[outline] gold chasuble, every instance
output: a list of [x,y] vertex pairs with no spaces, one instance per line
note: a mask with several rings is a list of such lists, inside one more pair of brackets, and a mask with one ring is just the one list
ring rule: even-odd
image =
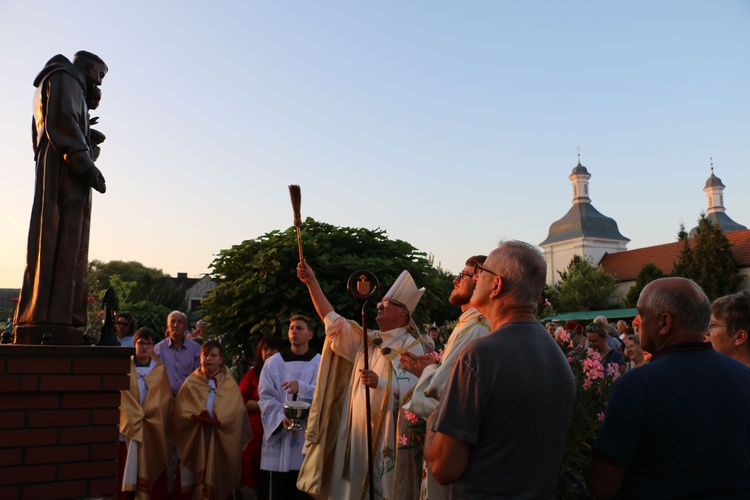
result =
[[334,354],[331,348],[329,336],[326,336],[318,372],[316,385],[309,415],[305,437],[304,459],[299,473],[297,485],[298,489],[318,500],[328,499],[338,430],[342,414],[342,410],[349,393],[349,382],[353,364],[347,360]]
[[[182,464],[195,475],[196,481],[192,499],[224,500],[240,482],[242,453],[252,437],[252,433],[243,399],[237,384],[227,366],[223,366],[216,378],[216,391],[213,406],[213,413],[220,424],[214,425],[195,420],[192,416],[200,414],[206,407],[209,390],[208,380],[199,367],[186,379],[175,399],[172,422],[174,438]],[[208,434],[208,448],[205,446]]]
[[[364,412],[364,406],[352,409],[351,402],[352,395],[361,385],[358,374],[352,374],[356,365],[334,352],[331,343],[331,336],[327,334],[322,352],[315,391],[309,415],[305,441],[304,458],[297,481],[297,488],[318,500],[340,497],[331,483],[340,480],[342,470],[335,470],[336,455],[348,456],[352,440],[357,439],[358,434],[353,432],[351,411]],[[398,356],[402,350],[419,349],[418,354],[423,354],[419,341],[406,334],[404,347],[390,349],[386,355],[370,340],[370,368],[377,371],[377,362],[385,366],[379,375],[388,382],[380,405],[373,391],[372,412],[378,415],[372,430],[373,441],[374,475],[383,475],[381,463],[391,465],[387,473],[392,479],[387,485],[381,477],[375,488],[376,498],[384,500],[409,500],[418,498],[419,492],[421,460],[416,457],[414,447],[397,446],[397,436],[392,436],[393,445],[387,435],[386,428],[394,424],[399,433],[406,433],[408,424],[403,417],[402,406],[411,397],[413,386],[401,396],[399,401],[393,401],[392,385],[398,383],[393,374],[404,372],[398,367]],[[356,479],[352,481],[352,499],[367,499],[369,486],[366,479],[367,455],[363,453],[359,458],[362,480]],[[359,338],[363,337],[361,327],[353,321],[347,321]],[[342,446],[341,436],[348,436],[347,446]],[[374,333],[383,334],[387,332],[368,331],[370,338]]]
[[[135,491],[137,500],[150,498],[150,493],[156,479],[166,469],[168,461],[167,429],[166,425],[169,421],[173,399],[167,376],[162,363],[157,364],[143,379],[148,389],[142,407],[140,403],[137,373],[131,357],[130,386],[128,390],[121,391],[120,416],[119,432],[126,437],[128,442],[129,454],[136,450],[130,445],[132,441],[137,443],[137,479],[126,474],[123,483],[122,491]],[[128,462],[134,457],[128,456]]]

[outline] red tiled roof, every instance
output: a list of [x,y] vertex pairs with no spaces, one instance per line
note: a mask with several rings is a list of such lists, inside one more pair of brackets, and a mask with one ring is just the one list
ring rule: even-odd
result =
[[[672,243],[614,253],[608,253],[603,256],[600,263],[605,271],[616,276],[619,281],[630,281],[635,280],[638,274],[646,264],[653,263],[666,274],[670,273],[674,263],[677,259],[682,248],[682,242],[678,241]],[[750,229],[724,233],[732,246],[733,253],[740,269],[750,267]]]

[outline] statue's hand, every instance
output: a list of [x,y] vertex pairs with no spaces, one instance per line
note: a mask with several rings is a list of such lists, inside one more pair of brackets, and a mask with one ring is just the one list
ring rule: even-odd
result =
[[92,144],[97,145],[103,143],[106,138],[106,137],[103,133],[96,129],[91,128],[89,132],[90,139]]
[[89,185],[94,189],[99,192],[103,194],[106,192],[106,182],[100,170],[96,167],[92,167],[89,171]]

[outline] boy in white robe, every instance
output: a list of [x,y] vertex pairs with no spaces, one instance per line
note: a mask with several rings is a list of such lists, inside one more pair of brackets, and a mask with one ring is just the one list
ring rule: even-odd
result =
[[295,400],[311,403],[313,396],[321,356],[308,348],[314,332],[314,325],[310,317],[298,315],[290,318],[289,337],[291,347],[283,350],[269,358],[265,363],[260,378],[258,393],[264,431],[261,460],[261,470],[269,472],[269,489],[267,497],[272,500],[283,500],[310,497],[296,489],[297,477],[303,460],[302,451],[304,443],[305,421],[301,422],[302,430],[289,430],[293,422],[284,416],[284,402]]

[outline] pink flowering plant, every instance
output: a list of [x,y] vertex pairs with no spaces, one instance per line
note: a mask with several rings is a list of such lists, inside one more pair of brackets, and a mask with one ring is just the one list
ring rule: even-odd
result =
[[604,412],[614,384],[620,376],[619,366],[615,363],[603,367],[599,353],[590,349],[584,349],[582,343],[576,344],[568,331],[562,331],[557,340],[571,367],[576,383],[576,397],[556,490],[556,498],[588,498],[583,477],[583,469],[591,456],[591,447],[604,419]]
[[100,336],[104,313],[101,307],[101,300],[91,294],[87,298],[87,326],[86,331],[92,338],[94,342],[98,341]]
[[8,303],[0,305],[0,314],[2,318],[6,320],[5,329],[11,330],[13,325],[12,322],[20,299],[16,296],[11,298]]
[[435,360],[438,365],[440,365],[443,353],[443,349],[436,351],[432,351],[430,354]]
[[426,431],[426,421],[417,415],[406,410],[402,410],[403,414],[402,417],[407,421],[407,431],[398,436],[398,447],[402,449],[414,449],[417,461],[421,465],[422,457],[423,444]]

